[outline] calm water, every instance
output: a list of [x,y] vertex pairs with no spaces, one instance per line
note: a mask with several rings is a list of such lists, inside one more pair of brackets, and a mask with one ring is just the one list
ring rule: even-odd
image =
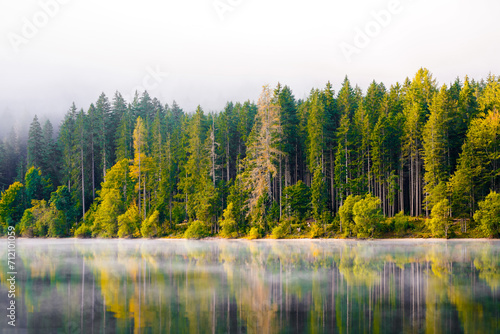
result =
[[[19,332],[39,333],[334,333],[500,333],[500,241],[305,241],[215,241],[77,240],[17,240],[17,265],[16,327]],[[9,328],[6,318],[8,302],[7,267],[7,242],[4,238],[0,243],[0,311],[0,332]]]

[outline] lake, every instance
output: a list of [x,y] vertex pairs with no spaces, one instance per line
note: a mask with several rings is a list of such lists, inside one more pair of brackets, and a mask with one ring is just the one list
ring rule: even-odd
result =
[[[21,333],[430,333],[500,333],[500,241],[484,240],[400,240],[388,241],[308,240],[236,240],[232,241],[216,240],[135,240],[19,239],[16,243],[16,329]],[[12,329],[6,319],[9,305],[8,290],[7,240],[0,241],[0,297],[1,329]]]

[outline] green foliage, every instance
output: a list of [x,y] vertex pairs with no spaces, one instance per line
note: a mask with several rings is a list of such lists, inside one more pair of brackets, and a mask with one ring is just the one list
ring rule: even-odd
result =
[[65,216],[66,221],[70,225],[77,222],[77,219],[80,209],[77,201],[76,204],[67,186],[63,185],[57,188],[56,191],[52,192],[51,194],[49,203],[55,205],[56,209],[62,212]]
[[471,216],[475,210],[477,204],[490,189],[495,189],[495,185],[499,183],[500,167],[500,141],[497,136],[500,132],[500,115],[499,110],[491,110],[487,113],[483,113],[471,121],[459,160],[457,170],[450,180],[450,185],[452,192],[452,198],[453,212],[459,214],[468,212]]
[[52,187],[49,181],[45,179],[42,175],[40,168],[36,168],[32,166],[26,173],[25,178],[25,182],[26,202],[29,203],[34,199],[38,200],[45,199],[47,200],[50,196],[50,191]]
[[394,223],[395,229],[397,232],[406,232],[407,230],[412,228],[412,226],[409,221],[409,217],[405,215],[403,211],[401,211],[395,215],[392,219]]
[[349,195],[343,204],[339,209],[340,223],[340,231],[346,235],[350,235],[355,230],[355,226],[353,210],[355,203],[361,200],[361,196],[357,195]]
[[197,220],[191,222],[188,227],[184,234],[184,238],[189,239],[200,239],[209,236],[209,229],[207,225],[201,221]]
[[20,223],[20,232],[22,236],[31,237],[35,236],[38,237],[62,237],[67,235],[68,231],[64,214],[56,208],[53,204],[49,206],[45,200],[32,200],[33,206],[25,211]]
[[500,194],[491,190],[487,197],[482,201],[478,203],[479,209],[475,212],[474,216],[474,220],[478,223],[480,228],[486,236],[493,236],[498,237],[500,233]]
[[120,204],[121,204],[119,191],[115,189],[111,189],[107,191],[105,196],[94,215],[95,219],[92,228],[92,235],[107,238],[111,238],[117,236],[118,225],[117,218],[120,214]]
[[38,120],[37,114],[35,115],[33,120],[30,126],[28,137],[27,154],[27,160],[28,166],[40,167],[42,163],[43,159],[44,149],[44,140],[42,128]]
[[370,194],[369,193],[366,197],[360,200],[355,203],[352,209],[353,217],[355,224],[355,230],[357,234],[357,237],[365,238],[371,236],[372,238],[377,225],[383,218],[382,212],[380,207],[381,201],[378,197],[375,197]]
[[18,182],[14,182],[14,183],[10,185],[8,189],[2,192],[0,202],[0,224],[5,228],[10,225],[13,226],[19,222],[23,214],[24,210],[24,187],[22,183]]
[[238,235],[238,227],[235,219],[234,212],[234,206],[232,202],[230,202],[227,207],[224,211],[223,216],[223,218],[220,223],[221,229],[219,233],[220,236],[224,238],[236,238]]
[[248,224],[246,217],[247,211],[245,205],[248,195],[243,188],[243,185],[241,181],[241,177],[237,175],[237,178],[234,183],[229,190],[230,193],[227,199],[228,203],[232,203],[233,207],[233,216],[235,220],[238,227],[238,231],[244,231]]
[[142,236],[145,237],[152,238],[158,236],[159,230],[159,211],[155,210],[147,219],[142,222],[141,231]]
[[284,208],[284,213],[289,217],[295,217],[301,220],[305,219],[307,215],[311,208],[311,192],[309,187],[300,180],[296,184],[284,188],[282,201]]
[[259,228],[254,226],[254,227],[251,228],[248,234],[248,239],[257,239],[261,238],[261,234],[259,230]]
[[285,219],[278,225],[272,230],[271,237],[274,239],[282,239],[286,237],[286,236],[290,234],[291,224],[291,220],[287,219]]
[[450,94],[445,85],[443,85],[439,92],[434,94],[430,107],[430,115],[428,120],[424,127],[423,132],[424,166],[426,172],[424,176],[426,196],[426,204],[430,209],[437,203],[446,197],[446,183],[451,168],[449,158],[450,143],[448,134],[450,125],[451,117],[455,112],[457,105],[456,101],[452,100]]
[[[125,101],[117,91],[111,106],[104,93],[85,111],[72,103],[60,127],[57,140],[53,138],[54,130],[48,120],[42,128],[35,115],[26,141],[13,130],[0,145],[0,231],[13,224],[27,236],[68,235],[79,225],[75,234],[81,236],[123,237],[140,236],[141,220],[146,235],[162,235],[167,232],[159,222],[168,221],[168,229],[180,234],[187,226],[186,221],[201,220],[213,231],[220,216],[221,236],[233,237],[254,226],[254,236],[266,234],[284,219],[295,218],[302,221],[312,216],[318,226],[312,226],[319,234],[336,215],[334,225],[347,235],[370,236],[374,231],[403,233],[409,229],[425,235],[419,224],[401,214],[391,218],[398,211],[403,211],[414,217],[426,214],[447,198],[455,219],[471,218],[475,210],[482,221],[489,221],[489,214],[477,205],[491,205],[484,199],[491,190],[499,192],[500,176],[500,78],[492,75],[485,81],[456,80],[449,88],[443,85],[439,90],[430,72],[423,68],[402,84],[396,83],[388,89],[381,83],[371,82],[365,94],[345,78],[337,95],[328,81],[324,89],[313,89],[305,99],[296,101],[290,88],[279,84],[274,91],[265,86],[257,105],[251,102],[237,103],[228,102],[223,112],[205,114],[200,105],[194,113],[185,113],[175,102],[170,106],[150,97],[148,93],[136,94],[132,101]],[[378,225],[380,214],[374,202],[363,196],[369,192],[380,198],[382,211],[388,218]],[[433,217],[438,235],[447,234],[442,222],[444,216]],[[494,227],[481,227],[489,235],[495,235]],[[274,230],[273,235],[284,235],[281,227]],[[51,194],[52,184],[59,187]]]
[[314,173],[311,190],[311,199],[312,213],[315,220],[319,223],[327,223],[322,220],[323,214],[327,209],[327,205],[326,184],[324,180],[324,176],[321,169],[320,165],[317,165],[314,171]]
[[320,224],[314,223],[316,224],[312,224],[310,231],[310,236],[311,238],[315,238],[320,237],[324,235],[324,229]]
[[141,218],[136,204],[132,203],[124,214],[117,217],[118,223],[118,237],[123,238],[129,238],[133,237],[137,235],[139,231],[139,226],[141,222]]
[[78,229],[74,232],[75,237],[80,238],[90,238],[92,235],[91,227],[85,224],[81,224]]
[[183,222],[186,217],[185,204],[183,203],[178,202],[174,202],[173,204],[172,213],[172,220],[173,224],[179,224]]
[[431,218],[428,222],[428,226],[434,236],[441,236],[444,234],[445,238],[448,238],[448,232],[452,222],[450,218],[450,212],[451,208],[448,199],[444,199],[433,206],[431,214]]
[[25,210],[25,211],[19,224],[20,231],[20,235],[24,237],[30,237],[30,238],[35,236],[33,229],[34,226],[36,222],[35,216],[33,214],[32,210],[29,209]]

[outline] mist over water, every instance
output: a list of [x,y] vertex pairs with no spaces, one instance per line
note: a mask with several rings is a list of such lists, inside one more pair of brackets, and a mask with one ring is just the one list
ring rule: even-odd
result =
[[[429,241],[425,240],[376,241],[300,240],[291,241],[151,240],[37,240],[17,239],[17,329],[27,328],[29,333],[229,333],[377,333],[494,333],[500,331],[500,241],[478,240]],[[0,309],[5,310],[8,304],[6,278],[7,260],[0,262]],[[0,258],[7,259],[7,241],[0,240]],[[9,328],[3,319],[0,328]]]

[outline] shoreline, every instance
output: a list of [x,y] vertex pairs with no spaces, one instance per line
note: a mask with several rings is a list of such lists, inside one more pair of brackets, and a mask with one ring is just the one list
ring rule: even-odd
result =
[[[239,238],[233,238],[209,237],[197,239],[174,238],[170,237],[160,238],[79,238],[75,237],[59,238],[35,238],[19,237],[15,240],[43,240],[47,241],[52,240],[72,240],[93,241],[91,240],[100,241],[169,241],[173,240],[178,241],[241,241],[249,242],[256,241],[277,241],[281,242],[294,241],[302,241],[306,242],[315,241],[325,241],[358,242],[394,241],[398,242],[407,241],[414,242],[429,241],[434,242],[441,241],[452,241],[450,242],[463,241],[467,242],[474,241],[500,241],[500,239],[492,238],[455,238],[451,239],[441,238],[423,238],[419,237],[411,238],[375,238],[369,239],[347,238],[286,238],[282,239],[264,238],[255,239]],[[1,237],[0,240],[7,240],[7,237]]]

